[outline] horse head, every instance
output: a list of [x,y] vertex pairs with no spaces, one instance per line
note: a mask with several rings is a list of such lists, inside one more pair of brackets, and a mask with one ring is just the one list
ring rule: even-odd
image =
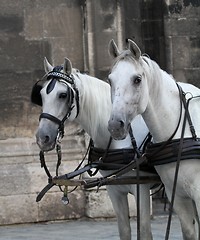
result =
[[143,62],[140,49],[132,40],[127,40],[129,41],[129,45],[128,49],[121,52],[121,54],[119,50],[113,39],[109,44],[109,51],[110,55],[114,58],[114,63],[112,67],[111,71],[108,77],[108,80],[111,86],[112,110],[108,124],[108,128],[113,138],[118,140],[123,139],[127,136],[131,122],[138,114],[142,114],[145,110],[147,105],[147,96],[146,77],[142,66]]
[[69,59],[65,58],[63,65],[54,67],[50,64],[46,58],[44,60],[44,67],[46,74],[46,79],[42,85],[43,80],[36,83],[32,91],[32,102],[42,106],[42,113],[40,116],[40,120],[38,129],[36,135],[36,140],[41,150],[45,151],[49,151],[53,149],[58,141],[63,137],[64,133],[64,124],[66,120],[72,120],[77,117],[78,113],[78,93],[74,81],[74,77],[72,73],[72,67],[71,63]]

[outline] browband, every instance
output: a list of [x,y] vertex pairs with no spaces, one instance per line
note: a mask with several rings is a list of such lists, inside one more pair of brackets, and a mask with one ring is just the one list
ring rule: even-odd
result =
[[47,80],[51,79],[52,77],[54,78],[58,78],[62,79],[71,84],[74,84],[74,79],[71,77],[63,73],[54,71],[52,71],[48,73],[47,76]]

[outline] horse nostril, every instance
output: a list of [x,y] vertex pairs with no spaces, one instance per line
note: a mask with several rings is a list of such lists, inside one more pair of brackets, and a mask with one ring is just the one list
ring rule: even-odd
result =
[[45,136],[45,138],[44,143],[48,143],[50,138],[49,136]]
[[119,122],[120,122],[120,127],[124,127],[125,124],[124,123],[121,119]]

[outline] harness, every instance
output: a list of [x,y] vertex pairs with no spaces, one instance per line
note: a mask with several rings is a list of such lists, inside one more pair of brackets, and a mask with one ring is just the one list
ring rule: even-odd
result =
[[[182,151],[181,153],[180,160],[194,159],[195,158],[200,159],[200,138],[197,138],[197,137],[191,118],[189,111],[189,104],[191,100],[196,97],[192,97],[187,100],[186,99],[186,93],[184,93],[181,87],[177,84],[178,90],[179,88],[180,104],[181,107],[179,120],[176,128],[174,132],[168,140],[163,142],[157,143],[152,143],[152,142],[147,145],[145,152],[145,154],[148,160],[150,166],[153,166],[165,164],[178,161],[177,160],[177,158],[178,152],[180,148],[180,143],[182,140],[182,145],[181,147]],[[185,112],[182,130],[182,134],[185,131],[186,121],[188,122],[192,137],[191,138],[187,138],[173,139],[180,125],[181,118],[182,114],[182,105],[183,105]]]
[[[86,172],[91,176],[94,176],[100,170],[114,170],[114,172],[110,174],[105,177],[103,177],[90,181],[89,185],[86,185],[86,188],[88,188],[96,186],[100,187],[109,183],[111,180],[116,179],[120,176],[132,170],[133,169],[137,169],[137,165],[136,162],[138,162],[138,171],[140,170],[156,174],[154,167],[149,168],[146,158],[141,155],[143,151],[142,146],[144,149],[145,144],[151,140],[151,136],[152,135],[148,134],[139,148],[137,146],[134,138],[132,139],[132,143],[133,149],[109,149],[112,139],[111,137],[109,141],[106,150],[94,147],[92,139],[91,138],[85,155],[83,159],[77,168],[73,171],[62,176],[58,176],[58,169],[61,163],[61,152],[60,147],[57,151],[58,158],[56,168],[56,177],[53,178],[49,171],[45,161],[44,154],[41,150],[40,153],[40,158],[41,166],[45,171],[48,177],[48,184],[38,195],[36,199],[37,202],[41,200],[47,191],[55,185],[52,180],[57,179],[67,180],[72,179]],[[88,162],[85,166],[81,168],[82,165],[87,155],[88,153]],[[139,153],[140,154],[137,158],[136,155]],[[94,173],[91,169],[95,169]],[[128,157],[128,162],[126,158],[126,157]],[[115,158],[117,161],[116,163]]]
[[[177,183],[179,168],[181,160],[192,159],[196,158],[200,159],[200,138],[197,137],[191,118],[189,111],[189,104],[192,99],[200,97],[200,96],[193,97],[192,95],[189,99],[186,99],[186,94],[176,82],[177,87],[179,91],[180,105],[180,114],[178,124],[174,132],[168,140],[164,142],[152,144],[152,143],[147,146],[146,150],[145,155],[150,163],[150,165],[154,166],[174,162],[176,162],[176,165],[171,199],[168,219],[165,237],[165,240],[169,240],[170,229],[174,202]],[[182,114],[182,106],[184,106],[185,111],[180,139],[173,139],[180,125]],[[192,137],[190,138],[184,138],[185,129],[186,125],[186,122],[188,122]]]
[[[98,161],[100,166],[101,171],[102,170],[116,170],[130,163],[135,159],[141,157],[145,150],[146,146],[150,142],[152,138],[150,133],[148,133],[141,145],[137,148],[134,137],[132,134],[133,139],[130,141],[135,144],[134,145],[134,149],[109,149],[105,151],[105,149],[98,148],[94,147],[93,140],[90,147],[90,150],[88,156],[88,163],[91,164]],[[150,166],[145,160],[142,165],[141,163],[140,166],[140,170],[145,172],[157,174],[156,173],[154,166]],[[128,135],[131,135],[132,130],[130,130]]]

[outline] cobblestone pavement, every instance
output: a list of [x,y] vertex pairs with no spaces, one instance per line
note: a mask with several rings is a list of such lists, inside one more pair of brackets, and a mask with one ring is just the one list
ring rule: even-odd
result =
[[[67,221],[46,223],[26,224],[7,226],[0,226],[0,240],[39,240],[37,239],[46,240],[101,240],[105,239],[110,240],[119,240],[117,228],[117,224],[115,220],[104,220],[100,221],[90,220],[78,220],[74,221]],[[154,240],[164,240],[165,231],[166,231],[167,220],[167,216],[157,216],[152,219],[152,228]],[[180,225],[177,217],[173,217],[171,226],[170,237],[171,240],[182,240],[181,234]],[[131,223],[132,227],[132,240],[137,239],[136,233],[136,221],[132,219]]]

